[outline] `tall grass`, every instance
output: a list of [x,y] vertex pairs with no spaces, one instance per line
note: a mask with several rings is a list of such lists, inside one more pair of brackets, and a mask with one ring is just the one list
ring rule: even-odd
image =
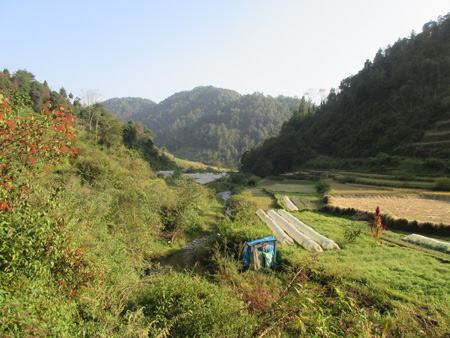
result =
[[[314,212],[303,212],[300,218],[315,229],[336,242],[343,249],[339,251],[328,251],[318,255],[316,261],[309,261],[308,267],[312,273],[326,276],[343,284],[347,290],[354,292],[367,299],[371,299],[380,311],[390,311],[392,329],[405,335],[417,333],[423,330],[421,318],[428,318],[434,324],[427,324],[428,334],[432,336],[439,336],[448,331],[450,314],[448,308],[450,297],[446,290],[450,269],[447,263],[434,255],[424,255],[421,251],[407,250],[389,241],[391,232],[387,230],[382,238],[383,245],[376,243],[371,236],[368,224]],[[347,241],[345,237],[345,229],[356,227],[362,229],[362,234],[353,242]],[[297,252],[292,255],[296,260],[305,261],[306,253],[302,252]],[[406,326],[404,321],[406,317],[410,318],[410,326]]]

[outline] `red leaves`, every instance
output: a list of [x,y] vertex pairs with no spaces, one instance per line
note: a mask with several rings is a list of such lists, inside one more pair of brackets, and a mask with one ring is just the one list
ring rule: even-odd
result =
[[0,210],[5,210],[9,212],[12,212],[7,203],[3,201],[0,201]]
[[0,189],[0,199],[4,200],[9,209],[1,208],[9,211],[22,199],[24,191],[20,188],[27,184],[37,175],[51,172],[50,165],[57,165],[63,157],[69,156],[73,157],[77,152],[72,144],[78,139],[74,136],[77,131],[73,128],[76,118],[72,113],[66,114],[64,106],[60,106],[55,110],[51,110],[47,107],[43,108],[40,114],[29,114],[25,117],[18,117],[10,106],[4,96],[0,103],[0,165],[2,169],[0,175],[0,188],[5,186],[7,175],[13,177],[8,184],[10,189]]
[[382,224],[382,219],[380,215],[380,210],[378,206],[377,206],[373,223],[371,225],[371,231],[374,238],[377,239],[382,245],[380,238],[382,234],[386,228],[386,226]]
[[6,121],[6,122],[10,127],[12,130],[13,132],[15,129],[15,123],[13,121],[9,120]]

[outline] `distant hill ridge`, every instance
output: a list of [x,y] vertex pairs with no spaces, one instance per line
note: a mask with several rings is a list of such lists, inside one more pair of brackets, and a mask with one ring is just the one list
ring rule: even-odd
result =
[[153,101],[148,99],[133,97],[125,97],[123,98],[113,98],[108,100],[104,102],[105,107],[112,113],[121,119],[128,120],[131,116],[138,117],[142,115],[146,115],[150,111],[158,105]]
[[211,86],[203,86],[187,91],[178,92],[157,104],[152,101],[138,98],[116,98],[105,101],[104,106],[112,113],[126,120],[132,120],[143,123],[154,132],[156,145],[164,147],[177,156],[184,159],[200,161],[208,164],[219,165],[236,166],[243,152],[254,147],[265,139],[275,136],[279,131],[283,123],[288,120],[294,110],[298,108],[300,100],[296,98],[280,96],[276,98],[259,93],[244,95],[232,90],[218,88]]

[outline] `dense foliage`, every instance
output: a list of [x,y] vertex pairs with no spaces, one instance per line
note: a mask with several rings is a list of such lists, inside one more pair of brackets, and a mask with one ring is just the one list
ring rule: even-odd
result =
[[124,98],[115,98],[109,99],[104,102],[105,107],[111,112],[118,117],[124,120],[135,119],[133,120],[139,121],[144,118],[152,111],[156,108],[157,104],[151,100],[147,99],[131,97]]
[[386,156],[431,157],[449,158],[450,129],[449,125],[450,115],[450,15],[446,15],[435,22],[425,24],[420,34],[411,33],[411,37],[400,39],[394,44],[378,51],[373,61],[367,60],[362,71],[343,80],[338,91],[332,89],[326,101],[315,111],[305,113],[305,109],[300,109],[283,126],[278,137],[270,139],[242,157],[243,169],[261,175],[275,174],[292,170],[319,154],[333,158],[358,159],[372,157],[384,152]]
[[[68,94],[67,93],[63,86],[58,92],[51,90],[47,82],[41,83],[35,80],[35,76],[26,70],[19,70],[12,74],[7,68],[0,72],[0,92],[8,92],[11,94],[15,91],[19,90],[26,95],[22,96],[16,94],[10,98],[15,100],[14,104],[22,107],[24,98],[31,99],[32,107],[35,112],[40,112],[46,102],[50,100],[55,106],[62,104],[67,104],[69,100],[74,99],[72,92]],[[75,101],[79,102],[80,98],[76,98]]]
[[[163,146],[179,157],[194,160],[199,160],[207,164],[236,166],[239,158],[244,151],[254,147],[268,137],[276,135],[285,121],[291,116],[293,109],[298,108],[299,100],[282,96],[275,98],[258,93],[251,95],[241,95],[234,91],[209,87],[199,87],[192,90],[175,94],[158,104],[147,108],[147,115],[143,114],[141,108],[128,118],[142,123],[154,131],[156,145]],[[125,102],[130,102],[129,98],[123,99],[113,99],[103,102],[109,111],[121,116]]]
[[[17,105],[17,97],[0,94],[1,101],[0,108],[0,166],[0,336],[53,336],[70,337],[88,335],[119,336],[136,336],[135,322],[149,330],[155,317],[143,318],[141,308],[122,312],[139,286],[144,267],[152,264],[151,260],[169,249],[167,240],[185,236],[195,236],[204,233],[204,224],[198,214],[212,199],[210,192],[193,181],[181,178],[168,184],[158,178],[147,163],[143,161],[139,151],[126,148],[122,143],[125,128],[110,114],[94,106],[96,124],[91,125],[86,111],[79,111],[80,120],[61,105],[52,110],[46,106],[38,113],[29,113]],[[81,130],[79,138],[77,129]]]

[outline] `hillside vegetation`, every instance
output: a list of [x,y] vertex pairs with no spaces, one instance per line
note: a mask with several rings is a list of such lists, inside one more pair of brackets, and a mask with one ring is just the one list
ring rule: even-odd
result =
[[[394,232],[383,213],[371,219],[369,214],[352,217],[324,212],[324,194],[338,187],[355,195],[351,188],[371,196],[399,184],[400,177],[339,171],[339,186],[327,179],[321,182],[275,177],[269,182],[247,173],[230,173],[229,178],[203,186],[177,172],[165,180],[155,174],[155,169],[175,167],[174,160],[154,146],[154,132],[142,122],[132,120],[123,123],[100,103],[85,105],[64,90],[52,91],[47,83],[38,83],[30,72],[21,70],[11,74],[6,68],[0,76],[0,337],[369,337],[446,337],[450,336],[449,253],[405,241],[409,227]],[[356,76],[342,82],[349,83],[318,109],[304,99],[297,103],[286,98],[284,102],[258,94],[242,96],[231,91],[221,92],[209,87],[178,94],[166,103],[166,114],[175,118],[178,105],[192,107],[182,98],[212,91],[240,111],[260,111],[255,120],[295,103],[299,109],[283,127],[281,133],[243,156],[244,168],[262,175],[283,172],[304,164],[310,158],[317,167],[342,163],[369,165],[383,169],[402,161],[405,155],[426,156],[426,144],[446,142],[448,95],[448,57],[437,52],[448,47],[448,16],[438,22],[425,25],[424,32],[399,43],[417,52],[420,61],[413,77],[394,91],[392,76],[396,68],[387,66],[396,52],[384,52]],[[275,268],[255,271],[244,267],[242,253],[245,242],[273,235],[255,214],[257,209],[280,209],[286,195],[301,209],[290,213],[336,243],[341,249],[314,253],[278,242]],[[366,88],[366,95],[384,97],[400,113],[412,113],[402,120],[407,128],[425,124],[419,137],[394,133],[382,134],[395,119],[385,111],[380,101],[365,101],[351,95],[360,82],[372,73],[386,75],[380,82],[390,86],[388,91]],[[377,130],[366,146],[350,142],[324,145],[325,140],[339,142],[338,133],[349,132],[338,116],[343,115],[354,127],[363,106],[374,118],[365,117],[369,126]],[[438,65],[439,82],[423,81],[420,47]],[[423,161],[424,167],[447,173],[447,157],[437,146],[434,157]],[[233,127],[232,108],[212,111],[213,118]],[[427,230],[430,236],[443,242],[450,240],[430,226]],[[429,186],[433,179],[417,177],[408,184]],[[225,190],[233,192],[225,206],[216,193]],[[315,178],[321,175],[317,170],[295,174]],[[443,177],[437,182],[444,191],[450,181]],[[245,121],[250,115],[236,114],[235,123]],[[247,133],[258,123],[250,118]],[[358,158],[346,158],[353,147]],[[206,95],[203,107],[214,106]],[[154,106],[149,102],[136,102],[136,106]],[[401,58],[400,67],[414,56]],[[198,121],[211,118],[199,112]],[[418,90],[414,95],[400,91],[406,85],[405,91]],[[353,132],[362,143],[366,136]],[[361,120],[358,127],[368,132]],[[190,144],[190,151],[196,150],[197,144]],[[416,109],[419,104],[431,111]],[[184,132],[191,130],[186,121]],[[435,194],[447,198],[448,193]]]
[[[259,178],[240,173],[232,174],[228,180],[214,183],[217,188],[236,192],[228,199],[229,217],[223,217],[224,207],[218,203],[215,191],[181,175],[174,175],[166,180],[158,178],[150,166],[162,165],[165,159],[152,144],[152,132],[137,122],[122,124],[99,104],[83,107],[66,99],[61,105],[41,102],[43,110],[33,111],[22,87],[10,85],[9,89],[0,94],[0,336],[5,337],[341,337],[436,337],[449,335],[449,301],[446,289],[449,274],[448,255],[408,244],[408,251],[398,235],[386,230],[382,245],[372,239],[367,223],[328,215],[311,208],[313,203],[320,205],[321,196],[313,191],[312,184],[290,180],[264,189],[256,188]],[[258,220],[255,212],[258,207],[278,208],[286,191],[309,204],[308,208],[294,214],[337,243],[343,250],[312,254],[298,247],[277,246],[277,264],[275,268],[256,271],[244,269],[241,257],[243,243],[270,235],[270,230]],[[360,238],[348,240],[348,230],[360,230]],[[245,189],[244,185],[251,186],[257,197]],[[189,250],[183,245],[189,241]]]
[[124,98],[113,98],[108,100],[104,102],[105,107],[111,112],[118,117],[126,121],[132,119],[139,122],[141,119],[146,117],[151,112],[156,108],[157,104],[151,100],[147,99],[131,97]]
[[[413,158],[429,162],[420,167],[420,162],[410,166],[415,166],[422,170],[449,172],[449,150],[450,88],[450,15],[446,15],[437,22],[430,22],[424,25],[422,32],[399,40],[391,46],[379,50],[372,61],[367,60],[363,68],[357,74],[342,80],[338,90],[332,89],[326,101],[312,112],[301,106],[283,126],[278,136],[267,140],[256,148],[244,154],[241,159],[243,170],[252,172],[261,176],[292,171],[313,159],[309,166],[328,168],[335,166],[361,168],[369,164],[367,160],[379,156],[379,162],[395,167],[399,165],[402,158]],[[433,161],[430,157],[437,157]]]
[[[250,95],[243,95],[231,90],[222,89],[211,87],[198,87],[192,90],[177,93],[156,105],[148,104],[146,110],[141,106],[142,99],[112,99],[104,102],[105,107],[111,112],[119,116],[139,122],[145,125],[155,133],[155,143],[160,147],[165,147],[171,152],[181,158],[200,161],[207,164],[236,167],[239,159],[243,152],[254,147],[267,138],[276,135],[284,122],[288,120],[293,110],[297,108],[300,100],[281,96],[275,98],[258,93]],[[136,109],[134,114],[128,115],[132,109]]]

